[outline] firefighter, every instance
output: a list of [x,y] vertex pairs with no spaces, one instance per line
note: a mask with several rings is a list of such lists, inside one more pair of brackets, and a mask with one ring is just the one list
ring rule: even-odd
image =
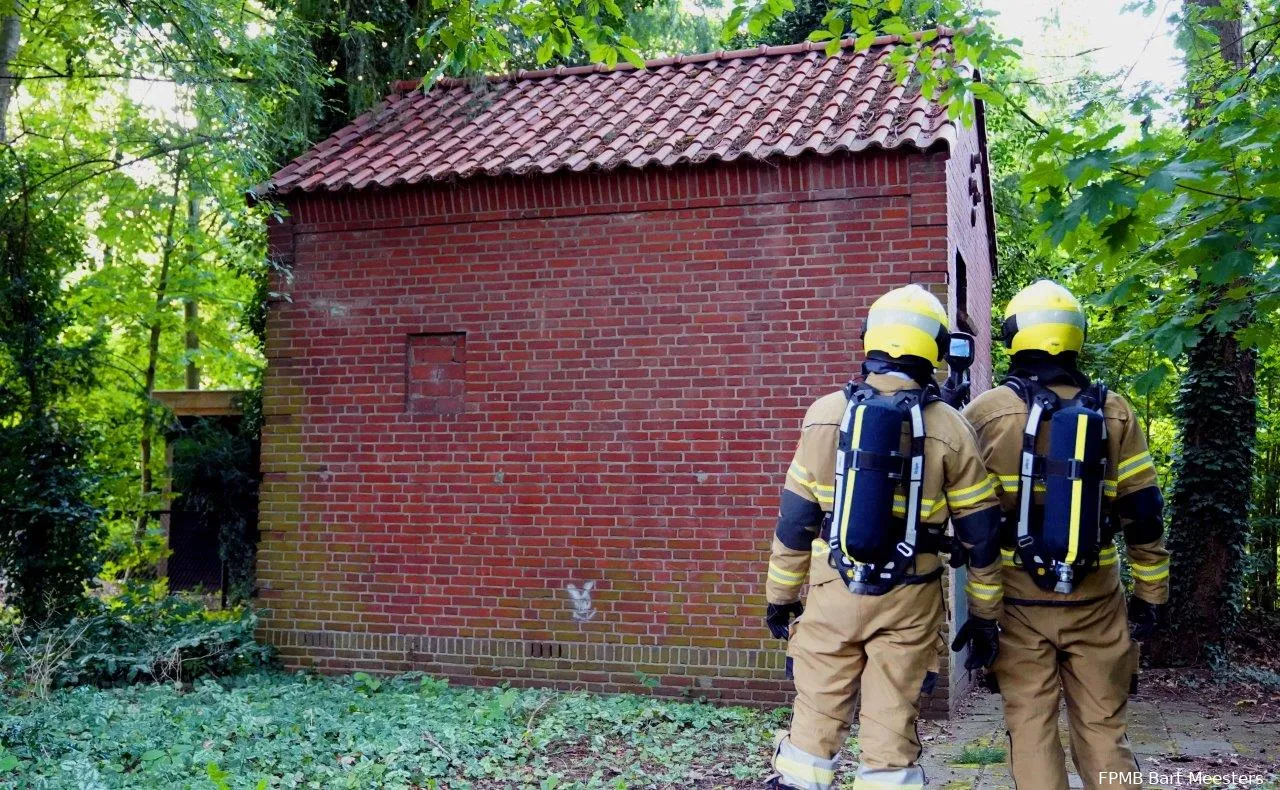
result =
[[[957,411],[940,401],[933,377],[948,343],[946,313],[937,298],[913,284],[887,293],[872,305],[865,325],[863,379],[814,402],[804,417],[798,446],[787,472],[766,581],[767,624],[774,637],[788,639],[796,692],[791,728],[775,745],[771,786],[824,790],[833,786],[837,757],[849,734],[856,696],[861,689],[860,750],[856,789],[922,788],[924,780],[917,734],[918,696],[935,680],[943,620],[940,550],[948,517],[969,553],[972,571],[968,586],[971,616],[958,640],[972,646],[968,667],[989,665],[997,653],[997,624],[1002,598],[995,484],[983,465],[973,432]],[[801,587],[808,581],[807,609],[800,603]]]
[[[1128,401],[1082,374],[1077,365],[1086,330],[1086,317],[1076,297],[1056,283],[1040,280],[1017,293],[1005,311],[1003,338],[1012,355],[1006,382],[976,397],[963,413],[976,430],[987,469],[998,479],[1004,519],[1001,531],[1004,597],[1000,654],[992,667],[1003,698],[1014,782],[1022,790],[1067,790],[1068,780],[1058,730],[1059,688],[1066,699],[1072,757],[1084,785],[1138,787],[1130,783],[1107,784],[1108,771],[1132,776],[1137,767],[1126,737],[1126,705],[1136,654],[1129,635],[1144,639],[1160,622],[1159,610],[1168,598],[1169,554],[1163,544],[1163,502],[1143,431]],[[1126,606],[1113,538],[1122,529],[1135,588]]]

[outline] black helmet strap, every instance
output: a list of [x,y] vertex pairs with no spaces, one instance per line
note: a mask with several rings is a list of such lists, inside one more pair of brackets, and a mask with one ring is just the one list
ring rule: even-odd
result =
[[881,351],[872,351],[867,354],[862,366],[863,376],[874,373],[904,373],[923,388],[933,381],[933,366],[929,361],[915,356],[907,356],[895,358]]

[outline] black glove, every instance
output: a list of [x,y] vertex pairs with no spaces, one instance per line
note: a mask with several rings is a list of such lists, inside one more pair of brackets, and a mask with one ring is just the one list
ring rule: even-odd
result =
[[968,564],[970,553],[958,537],[954,536],[949,539],[949,558],[948,563],[951,568],[958,569]]
[[970,651],[965,663],[965,668],[970,671],[980,668],[990,667],[997,657],[999,649],[999,627],[997,621],[970,616],[960,629],[951,645],[952,652],[959,652],[968,644]]
[[966,381],[953,385],[949,379],[940,386],[940,394],[943,401],[954,408],[958,410],[967,404],[970,396],[971,388],[971,383]]
[[1152,604],[1136,596],[1129,598],[1128,607],[1128,619],[1132,638],[1137,641],[1145,641],[1152,637],[1163,626],[1163,605]]
[[786,604],[768,604],[766,618],[766,623],[772,635],[776,638],[786,640],[790,635],[790,627],[793,617],[799,617],[803,612],[803,604],[799,601]]

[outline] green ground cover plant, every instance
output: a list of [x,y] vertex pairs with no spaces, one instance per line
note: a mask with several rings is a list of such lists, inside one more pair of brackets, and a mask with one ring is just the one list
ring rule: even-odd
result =
[[456,688],[421,674],[379,679],[361,674],[340,678],[261,672],[228,680],[201,679],[191,685],[143,684],[107,689],[80,687],[57,690],[44,699],[27,696],[4,700],[0,717],[0,787],[97,788],[217,788],[516,787],[551,788],[585,787],[632,788],[683,785],[695,777],[718,786],[747,786],[757,780],[774,731],[784,724],[785,711],[764,711],[630,695],[609,696],[541,690]]
[[109,686],[151,681],[189,682],[197,678],[228,676],[267,667],[273,658],[273,649],[254,640],[255,615],[250,610],[238,607],[211,611],[199,597],[178,595],[154,597],[146,593],[127,592],[111,599],[87,598],[73,617],[63,623],[11,623],[7,631],[0,633],[0,675],[28,696],[44,697],[54,688],[78,685]]

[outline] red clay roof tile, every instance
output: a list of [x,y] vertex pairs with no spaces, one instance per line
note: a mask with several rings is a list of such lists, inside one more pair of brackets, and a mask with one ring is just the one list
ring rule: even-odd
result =
[[[467,178],[478,175],[527,174],[704,162],[710,159],[764,158],[911,145],[923,149],[940,142],[953,143],[955,131],[943,108],[923,98],[916,87],[895,82],[888,58],[901,39],[884,36],[865,51],[855,51],[848,40],[837,55],[828,58],[817,43],[682,56],[647,62],[646,68],[589,66],[530,71],[487,79],[478,91],[473,81],[445,78],[423,93],[414,82],[397,82],[393,95],[279,171],[264,188],[264,192],[328,191]],[[950,47],[950,31],[940,30],[933,47]]]

